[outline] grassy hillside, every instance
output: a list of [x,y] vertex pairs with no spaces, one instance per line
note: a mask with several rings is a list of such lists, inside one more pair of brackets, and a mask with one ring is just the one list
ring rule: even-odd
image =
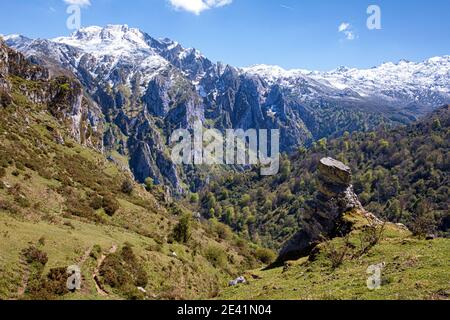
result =
[[[319,299],[332,300],[349,299],[356,300],[441,299],[450,299],[450,281],[448,253],[450,249],[449,239],[422,240],[412,237],[411,233],[393,224],[377,227],[378,241],[371,247],[370,233],[358,213],[351,213],[346,218],[356,222],[354,229],[347,238],[337,238],[323,243],[309,256],[294,262],[288,262],[282,267],[269,270],[254,270],[246,273],[247,284],[225,289],[220,293],[219,298],[224,299],[299,300]],[[370,265],[384,264],[381,274],[379,289],[370,290],[366,284],[370,274],[366,272]]]
[[[17,75],[11,75],[6,79],[12,86],[9,92],[3,91],[0,111],[0,299],[189,299],[211,298],[217,295],[219,288],[243,270],[261,265],[255,257],[256,247],[234,235],[225,226],[213,221],[198,221],[192,218],[192,213],[165,196],[162,189],[153,186],[149,191],[133,182],[130,174],[107,160],[102,154],[75,141],[62,117],[52,111],[49,105],[36,104],[22,91],[32,85],[38,92],[48,87],[46,82],[26,80]],[[78,265],[81,269],[83,279],[80,291],[68,292],[65,283],[67,266]],[[70,91],[70,85],[59,88]],[[59,81],[72,81],[60,77]]]

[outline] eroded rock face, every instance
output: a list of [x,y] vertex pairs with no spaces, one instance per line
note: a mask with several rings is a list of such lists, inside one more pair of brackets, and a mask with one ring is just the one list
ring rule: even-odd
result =
[[8,80],[12,77],[20,78],[20,84],[14,84],[16,90],[34,104],[46,105],[49,113],[66,125],[69,132],[74,139],[81,144],[100,150],[103,148],[102,137],[101,111],[98,106],[94,103],[84,94],[82,86],[76,79],[66,76],[60,76],[51,78],[48,69],[42,66],[34,64],[28,61],[24,55],[6,46],[0,38],[0,107],[6,107],[12,103],[12,99],[10,93],[13,83]]
[[351,183],[352,176],[350,168],[335,159],[329,158],[322,158],[318,166],[318,171],[319,193],[316,199],[310,203],[308,203],[309,209],[303,218],[300,224],[300,231],[291,238],[285,245],[281,251],[277,260],[277,264],[290,260],[295,260],[308,255],[315,246],[326,238],[338,236],[340,232],[346,232],[342,225],[342,217],[344,213],[356,209],[364,211],[362,206],[353,190]]
[[8,106],[11,102],[11,97],[8,92],[10,91],[11,85],[8,80],[7,77],[9,73],[8,49],[0,36],[0,107]]
[[143,103],[145,104],[148,109],[149,113],[155,116],[160,117],[165,117],[170,109],[170,99],[168,93],[170,86],[169,82],[162,77],[158,76],[149,83],[146,93],[142,98]]
[[36,81],[40,80],[44,81],[49,80],[49,73],[47,69],[43,67],[29,63],[23,54],[11,49],[5,45],[3,41],[0,40],[0,60],[2,61],[0,64],[0,72],[3,76],[7,76],[8,74],[18,76],[26,80]]
[[9,71],[8,64],[8,52],[6,47],[1,37],[0,38],[0,107],[8,106],[11,102],[11,97],[9,93],[11,85],[7,79],[8,71]]

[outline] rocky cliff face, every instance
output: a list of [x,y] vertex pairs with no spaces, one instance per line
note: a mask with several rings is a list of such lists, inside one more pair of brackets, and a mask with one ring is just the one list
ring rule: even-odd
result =
[[281,263],[285,261],[298,259],[309,254],[314,247],[325,239],[345,234],[350,231],[348,226],[341,219],[344,214],[350,211],[355,210],[371,219],[377,219],[365,211],[353,190],[353,187],[351,183],[352,177],[350,168],[338,161],[331,158],[324,158],[320,160],[318,168],[319,192],[317,198],[309,204],[310,209],[300,223],[300,231],[296,234],[288,241],[280,252],[277,263]]
[[10,84],[8,80],[7,81],[7,76],[9,71],[8,54],[7,48],[4,43],[2,39],[0,37],[0,106],[5,105],[7,105],[10,100],[10,98],[8,92],[10,89]]
[[34,104],[42,105],[46,105],[49,112],[55,117],[66,124],[73,138],[78,142],[101,151],[103,147],[101,136],[103,125],[101,119],[101,113],[97,105],[90,100],[84,93],[81,84],[73,78],[62,76],[51,78],[49,72],[45,67],[30,63],[22,54],[9,48],[0,39],[0,106],[7,106],[12,102],[11,97],[12,91],[25,97]]

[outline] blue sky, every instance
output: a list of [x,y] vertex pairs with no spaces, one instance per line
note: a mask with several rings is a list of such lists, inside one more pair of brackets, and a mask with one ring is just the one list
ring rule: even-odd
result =
[[[66,27],[66,2],[85,2],[82,11],[82,25],[126,24],[140,28],[154,37],[169,37],[187,47],[195,47],[213,61],[221,61],[237,66],[247,66],[255,64],[275,64],[287,68],[299,68],[319,70],[330,70],[342,65],[353,67],[371,67],[387,61],[397,61],[401,59],[420,61],[433,56],[450,54],[450,0],[236,0],[31,0],[16,0],[0,2],[0,34],[18,33],[33,37],[47,38],[71,34]],[[367,7],[373,3],[381,8],[382,30],[370,30],[366,27]]]

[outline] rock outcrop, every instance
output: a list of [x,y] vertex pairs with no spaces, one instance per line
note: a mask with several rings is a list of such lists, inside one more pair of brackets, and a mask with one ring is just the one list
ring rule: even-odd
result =
[[9,84],[6,80],[6,76],[8,72],[8,54],[4,43],[2,39],[0,37],[0,90],[5,90],[9,88]]
[[66,125],[69,133],[79,143],[99,150],[103,149],[102,136],[101,109],[88,97],[84,93],[83,88],[79,81],[72,77],[65,76],[51,77],[48,69],[42,66],[31,63],[24,55],[10,48],[0,39],[0,107],[7,107],[12,103],[11,92],[12,88],[30,102],[36,105],[46,105],[49,113]]
[[3,41],[1,37],[0,38],[0,107],[8,105],[11,103],[11,96],[9,95],[10,85],[9,81],[7,81],[8,67],[8,53]]
[[343,163],[331,158],[324,158],[320,160],[318,168],[319,174],[318,178],[319,186],[319,193],[318,200],[326,206],[331,202],[335,202],[341,212],[345,212],[354,209],[359,209],[364,210],[354,191],[351,183],[352,179],[351,169]]
[[314,247],[324,239],[345,234],[349,229],[341,219],[344,214],[352,210],[357,210],[365,212],[354,191],[351,183],[352,177],[350,168],[338,161],[331,158],[322,158],[318,166],[318,175],[319,193],[316,199],[308,204],[309,210],[300,223],[300,231],[296,234],[288,241],[280,252],[279,256],[276,263],[278,265],[289,260],[295,260],[308,255]]

